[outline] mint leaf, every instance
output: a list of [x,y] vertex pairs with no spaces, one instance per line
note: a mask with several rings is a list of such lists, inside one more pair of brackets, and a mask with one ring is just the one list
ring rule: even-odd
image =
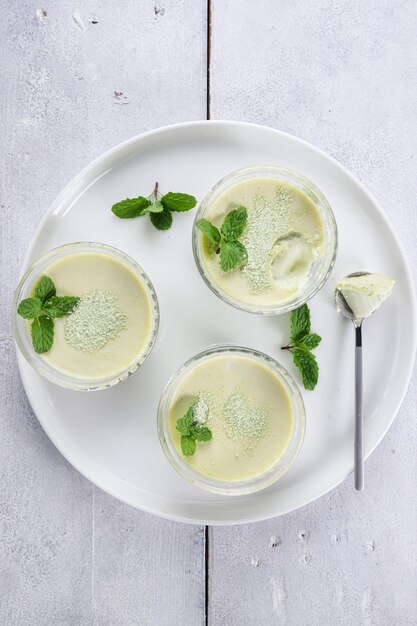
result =
[[150,219],[155,228],[159,230],[167,230],[171,227],[173,219],[170,211],[165,208],[162,212],[158,213],[150,213]]
[[306,347],[310,350],[314,349],[319,345],[321,341],[321,337],[317,334],[316,333],[312,333],[302,337],[297,343],[297,345],[303,345]]
[[303,346],[298,346],[294,348],[293,355],[294,365],[300,370],[304,387],[308,390],[313,390],[318,382],[318,378],[319,368],[315,357],[309,349]]
[[36,285],[34,292],[34,296],[40,299],[43,304],[52,297],[56,295],[56,290],[55,285],[53,281],[50,277],[46,276],[42,276]]
[[192,429],[192,435],[196,440],[201,441],[208,441],[212,439],[212,433],[209,428],[206,427],[199,424],[196,424]]
[[178,419],[176,423],[176,428],[181,434],[188,435],[190,434],[193,424],[194,424],[193,407],[190,407],[184,417]]
[[225,241],[223,239],[220,243],[220,264],[221,268],[225,273],[237,267],[240,267],[246,263],[247,255],[245,247],[239,241]]
[[181,438],[181,449],[184,456],[191,456],[195,453],[196,449],[196,442],[194,438],[190,436],[186,436],[182,435]]
[[233,210],[227,214],[223,222],[221,229],[221,233],[225,240],[230,241],[236,241],[242,234],[247,224],[247,209],[242,206],[234,210]]
[[214,225],[204,218],[202,218],[196,222],[196,226],[207,238],[213,246],[217,249],[219,245],[221,239],[221,235],[219,230]]
[[111,210],[119,218],[126,219],[138,217],[148,213],[152,223],[158,230],[168,230],[172,224],[172,211],[180,212],[187,211],[195,207],[197,201],[195,197],[187,194],[170,192],[161,197],[159,190],[159,185],[157,181],[152,192],[148,197],[139,196],[135,198],[127,198],[113,205]]
[[313,390],[318,382],[319,368],[315,357],[311,350],[317,347],[321,341],[321,337],[315,333],[310,333],[310,327],[311,325],[309,305],[305,304],[291,312],[291,343],[281,348],[283,350],[289,350],[293,355],[294,364],[300,371],[304,387],[308,390]]
[[47,352],[51,349],[53,343],[54,333],[54,324],[53,320],[45,315],[41,315],[32,321],[31,330],[32,341],[35,352],[39,354]]
[[310,312],[309,308],[307,304],[303,304],[303,305],[291,312],[291,333],[290,338],[292,342],[296,342],[306,335],[310,333]]
[[17,308],[17,313],[26,319],[33,319],[31,326],[31,334],[33,347],[36,352],[40,354],[44,353],[50,350],[52,346],[54,337],[54,323],[53,318],[59,318],[71,314],[78,303],[80,298],[71,296],[56,296],[56,289],[53,280],[47,276],[42,276],[35,286],[34,292],[35,297],[25,299],[20,302]]
[[195,207],[197,203],[197,201],[195,197],[187,194],[170,192],[161,197],[161,201],[165,209],[170,211],[181,212],[187,211]]
[[238,237],[242,234],[247,223],[247,209],[244,207],[238,207],[226,215],[220,230],[206,219],[202,218],[196,223],[196,227],[199,228],[208,239],[212,247],[215,251],[220,253],[220,266],[223,271],[227,272],[237,267],[242,267],[247,261],[247,253],[246,249],[242,243],[238,241]]
[[212,434],[209,428],[206,427],[195,421],[194,414],[194,409],[196,402],[193,402],[187,411],[187,413],[176,421],[176,430],[180,432],[181,436],[181,449],[184,456],[192,456],[196,450],[196,441],[206,442],[212,439]]
[[17,311],[20,316],[26,319],[33,319],[37,317],[41,312],[41,299],[37,298],[28,298],[21,301],[18,306]]
[[164,211],[164,207],[161,201],[153,201],[144,211],[144,213],[160,213]]
[[59,318],[63,317],[72,313],[75,308],[79,302],[80,298],[71,296],[63,296],[61,297],[55,296],[50,299],[44,304],[45,313],[49,316],[53,318]]
[[134,218],[142,215],[144,211],[151,204],[150,200],[144,197],[140,196],[139,197],[130,199],[130,197],[113,205],[111,211],[118,217],[124,219]]

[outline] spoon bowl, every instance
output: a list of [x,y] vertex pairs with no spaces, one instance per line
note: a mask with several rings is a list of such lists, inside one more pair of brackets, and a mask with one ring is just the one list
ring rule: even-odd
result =
[[[345,317],[353,322],[355,326],[361,324],[364,318],[356,317],[354,313],[348,304],[341,290],[337,288],[335,290],[335,301],[337,310]],[[370,273],[365,271],[362,271],[349,274],[344,278],[360,277],[359,276],[369,275]]]

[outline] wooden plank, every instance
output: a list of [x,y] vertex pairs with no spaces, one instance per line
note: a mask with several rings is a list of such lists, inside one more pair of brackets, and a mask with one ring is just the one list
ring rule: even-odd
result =
[[1,200],[2,205],[0,293],[3,310],[0,335],[2,362],[0,377],[2,399],[0,451],[1,483],[0,514],[0,622],[6,624],[124,624],[200,624],[204,618],[204,540],[202,528],[172,524],[130,509],[97,490],[66,463],[45,436],[27,402],[17,370],[9,320],[9,305],[18,277],[23,257],[39,220],[57,193],[85,164],[111,146],[142,131],[165,124],[206,117],[206,7],[187,0],[106,2],[61,2],[53,0],[41,5],[30,0],[11,1],[3,6],[0,27],[2,88],[0,93],[2,152]]
[[[293,133],[328,151],[351,170],[373,191],[394,224],[415,271],[417,267],[417,254],[415,245],[417,181],[415,159],[417,128],[413,121],[417,103],[417,43],[415,35],[417,8],[413,1],[401,2],[401,11],[394,3],[375,0],[365,3],[324,0],[306,2],[212,0],[211,81],[211,117],[237,119],[266,124]],[[350,479],[331,494],[289,516],[249,526],[211,529],[210,535],[210,623],[231,625],[276,624],[409,624],[417,622],[415,568],[417,510],[415,500],[415,450],[417,446],[417,391],[415,377],[393,428],[366,465],[367,485],[364,494],[354,493]]]
[[95,487],[92,544],[93,548],[91,576],[93,610],[97,625],[122,626],[132,624],[153,626],[157,623],[166,626],[189,624],[196,625],[204,623],[204,527],[186,525],[167,521],[135,510],[108,496]]

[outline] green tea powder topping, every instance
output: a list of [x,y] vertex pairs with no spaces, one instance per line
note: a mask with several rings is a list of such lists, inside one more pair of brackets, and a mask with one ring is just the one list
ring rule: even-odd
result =
[[241,240],[247,251],[247,263],[240,271],[249,284],[250,292],[256,294],[267,291],[271,288],[270,279],[270,257],[272,249],[276,240],[289,229],[291,214],[291,205],[294,199],[294,194],[289,190],[283,187],[277,187],[275,198],[270,200],[260,194],[254,199],[253,206],[249,208],[247,226]]
[[209,403],[207,395],[201,392],[198,395],[197,400],[193,407],[193,413],[195,421],[200,424],[205,424],[209,416]]
[[95,290],[81,297],[76,309],[64,322],[65,339],[69,345],[82,352],[93,352],[101,349],[111,340],[116,338],[119,332],[126,328],[127,315],[121,311],[118,305],[118,295],[111,291]]
[[228,400],[224,408],[224,416],[226,420],[226,430],[229,437],[240,440],[244,443],[244,448],[247,453],[251,453],[261,437],[267,426],[268,412],[265,406],[250,406],[249,398],[243,394],[235,393]]

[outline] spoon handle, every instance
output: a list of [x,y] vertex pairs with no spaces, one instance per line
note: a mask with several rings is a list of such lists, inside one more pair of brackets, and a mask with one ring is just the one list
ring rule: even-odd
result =
[[355,431],[354,454],[354,477],[355,489],[359,491],[363,490],[364,486],[364,470],[363,447],[363,382],[362,359],[362,328],[360,323],[355,328]]

